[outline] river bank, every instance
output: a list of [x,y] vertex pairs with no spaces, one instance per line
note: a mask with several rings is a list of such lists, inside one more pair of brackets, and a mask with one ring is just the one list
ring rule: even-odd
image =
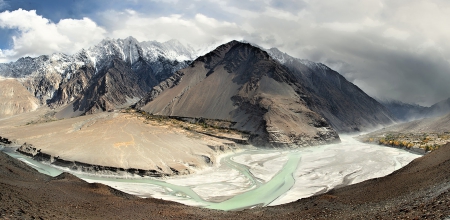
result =
[[369,179],[384,176],[400,168],[419,156],[402,150],[365,144],[355,141],[351,137],[343,136],[343,143],[290,150],[248,150],[223,157],[218,166],[209,168],[190,175],[161,178],[146,178],[135,175],[94,175],[66,168],[58,168],[59,172],[54,173],[55,166],[49,166],[18,155],[13,155],[37,167],[42,172],[57,175],[64,171],[69,172],[91,183],[102,183],[122,191],[141,197],[151,197],[174,201],[185,204],[223,210],[236,210],[253,207],[282,204],[292,202],[298,199],[324,193],[334,188],[357,183]]

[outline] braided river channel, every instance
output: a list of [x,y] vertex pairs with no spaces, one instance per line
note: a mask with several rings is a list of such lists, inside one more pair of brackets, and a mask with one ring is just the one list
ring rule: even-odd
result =
[[69,172],[88,182],[96,182],[105,184],[122,191],[142,197],[151,197],[174,201],[189,205],[222,210],[237,210],[254,207],[279,205],[326,192],[334,188],[357,183],[370,179],[385,176],[406,165],[420,155],[399,149],[362,143],[354,140],[351,136],[341,136],[342,143],[336,144],[286,150],[245,150],[241,152],[224,155],[216,166],[199,171],[195,174],[165,178],[153,178],[130,175],[114,176],[96,175],[78,172],[35,161],[28,157],[20,154],[9,149],[0,147],[4,152],[26,163],[40,172],[55,177],[63,172]]

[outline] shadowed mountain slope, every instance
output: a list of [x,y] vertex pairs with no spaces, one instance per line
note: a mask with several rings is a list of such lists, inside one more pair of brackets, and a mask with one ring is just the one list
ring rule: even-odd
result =
[[407,122],[397,124],[386,127],[380,130],[375,131],[368,134],[367,135],[379,134],[383,134],[391,132],[400,133],[446,133],[450,132],[450,114],[448,114],[443,116],[430,118],[425,118]]
[[330,127],[340,132],[352,132],[369,129],[393,123],[392,117],[387,109],[335,71],[322,64],[294,58],[275,49],[268,50],[269,54],[259,48],[246,43],[232,41],[199,58],[189,67],[179,71],[167,80],[152,89],[149,95],[138,103],[136,107],[153,114],[176,116],[228,120],[235,123],[234,128],[250,132],[262,140],[277,143],[305,145],[324,143],[336,137],[335,132],[331,132]]
[[429,107],[426,107],[415,104],[404,103],[400,101],[388,100],[384,100],[379,102],[384,105],[392,114],[394,117],[400,121],[409,121],[422,118],[424,117],[425,113]]
[[340,132],[352,132],[372,129],[382,125],[392,124],[394,118],[386,108],[374,99],[366,94],[358,87],[345,79],[342,75],[323,64],[295,58],[283,53],[275,48],[267,50],[270,55],[291,70],[297,82],[301,84],[302,88],[306,91],[306,96],[302,98],[307,102],[309,108],[325,117],[334,129]]
[[[95,75],[91,76],[90,80],[84,85],[84,88],[71,104],[66,107],[57,114],[57,117],[69,117],[78,116],[82,114],[90,114],[98,112],[107,111],[133,104],[146,94],[158,81],[152,73],[151,67],[142,59],[137,62],[132,66],[117,57],[112,57],[108,64]],[[58,97],[62,97],[61,100],[64,100],[63,95],[74,88],[78,88],[86,82],[83,71],[79,71],[80,75],[73,80],[77,82],[73,84],[70,80],[67,86],[63,85],[58,92]]]

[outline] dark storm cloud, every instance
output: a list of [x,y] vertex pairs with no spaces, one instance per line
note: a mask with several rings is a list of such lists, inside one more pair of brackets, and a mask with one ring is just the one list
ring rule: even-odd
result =
[[270,2],[270,6],[281,10],[290,12],[291,13],[296,14],[303,10],[307,7],[307,3],[303,2],[305,1],[297,0],[273,0],[271,1]]
[[307,51],[311,59],[322,62],[337,70],[350,81],[358,85],[365,91],[374,97],[400,100],[405,102],[422,104],[423,105],[430,105],[450,97],[450,65],[447,57],[436,49],[430,49],[419,51],[411,51],[407,42],[385,39],[382,37],[368,36],[374,34],[370,32],[356,34],[352,33],[336,34],[330,36],[324,35],[317,39],[317,45],[314,51]]

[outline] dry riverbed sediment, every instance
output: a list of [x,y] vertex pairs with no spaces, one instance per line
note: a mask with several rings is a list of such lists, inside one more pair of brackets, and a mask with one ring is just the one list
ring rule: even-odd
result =
[[450,145],[448,144],[435,151],[415,160],[403,168],[387,176],[332,190],[326,193],[279,206],[249,209],[238,211],[220,211],[188,206],[177,203],[151,198],[141,199],[113,189],[102,184],[85,182],[69,174],[64,173],[56,177],[51,177],[40,173],[21,162],[10,157],[0,151],[0,199],[0,217],[7,219],[40,219],[180,219],[330,219],[448,219],[450,215],[450,194],[449,190],[450,176]]

